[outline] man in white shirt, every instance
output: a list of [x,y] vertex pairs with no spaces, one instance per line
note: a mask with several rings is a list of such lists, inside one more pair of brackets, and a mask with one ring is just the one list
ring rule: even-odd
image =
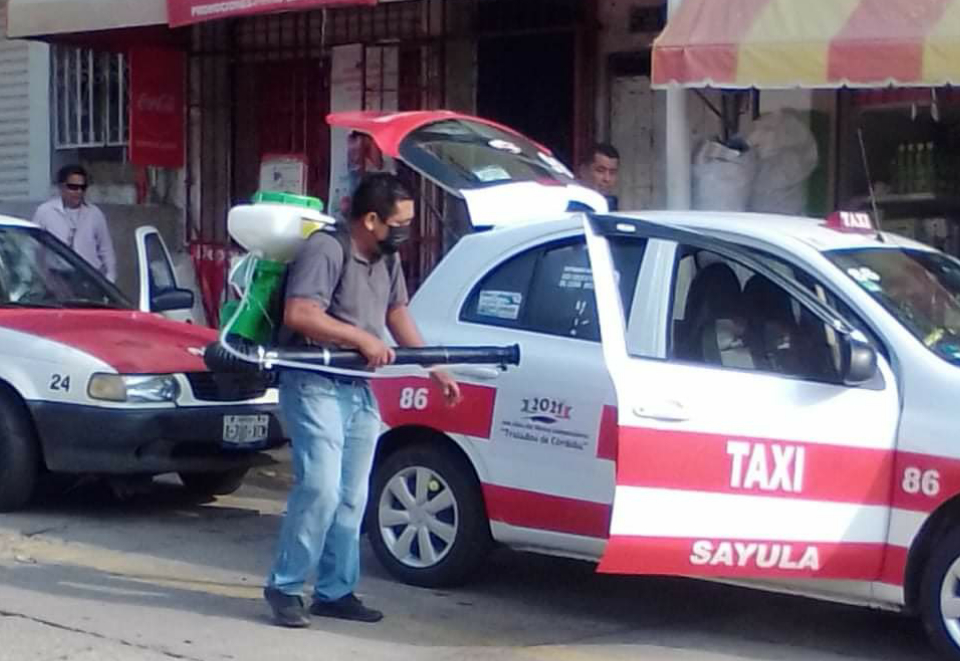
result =
[[59,171],[57,179],[59,194],[40,206],[35,213],[33,221],[71,247],[97,270],[112,282],[116,282],[116,257],[106,220],[99,208],[85,201],[85,195],[89,179],[86,171],[81,165],[67,165]]

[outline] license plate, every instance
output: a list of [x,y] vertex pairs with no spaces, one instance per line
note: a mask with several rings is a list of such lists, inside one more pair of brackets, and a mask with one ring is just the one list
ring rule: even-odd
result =
[[270,415],[226,415],[223,420],[223,443],[237,446],[257,444],[267,440],[269,432]]

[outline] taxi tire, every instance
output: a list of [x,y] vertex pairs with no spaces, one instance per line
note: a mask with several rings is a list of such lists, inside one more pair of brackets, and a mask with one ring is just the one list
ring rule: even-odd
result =
[[[475,573],[486,557],[493,544],[480,485],[475,475],[465,460],[447,447],[430,444],[422,444],[405,447],[393,453],[374,469],[367,513],[366,530],[375,554],[388,573],[401,582],[420,587],[449,587],[463,584]],[[414,466],[425,467],[437,473],[448,485],[457,503],[458,519],[457,535],[449,552],[437,565],[427,568],[412,568],[397,560],[384,542],[378,521],[379,503],[383,491],[392,478],[405,469]]]
[[218,496],[229,495],[240,489],[248,472],[248,467],[223,471],[207,472],[182,472],[177,474],[185,488],[190,492],[198,496]]
[[27,505],[34,495],[39,477],[41,465],[37,440],[32,424],[22,406],[15,402],[6,393],[0,393],[0,512],[8,512],[18,510]]
[[922,576],[920,588],[919,611],[926,631],[934,647],[946,658],[960,661],[960,642],[956,641],[948,632],[942,616],[940,598],[942,585],[952,567],[960,558],[960,528],[957,528],[936,542],[935,549],[925,567]]

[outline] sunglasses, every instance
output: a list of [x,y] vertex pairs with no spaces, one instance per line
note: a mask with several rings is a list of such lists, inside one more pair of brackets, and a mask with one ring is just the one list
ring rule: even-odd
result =
[[69,183],[64,185],[68,190],[77,192],[81,192],[87,190],[88,185],[84,184],[71,184]]

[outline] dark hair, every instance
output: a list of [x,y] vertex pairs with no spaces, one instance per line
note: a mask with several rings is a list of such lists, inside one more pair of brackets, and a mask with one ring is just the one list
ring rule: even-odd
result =
[[395,213],[397,204],[402,201],[413,200],[412,196],[407,188],[396,175],[382,172],[365,174],[353,195],[351,205],[351,216],[352,220],[358,220],[370,213],[376,213],[384,222]]
[[585,158],[581,161],[584,165],[592,163],[595,159],[597,155],[601,155],[611,159],[620,160],[620,153],[612,144],[606,143],[597,143],[589,151],[585,153]]
[[57,177],[57,184],[65,184],[70,176],[78,175],[83,176],[86,183],[89,183],[89,176],[85,168],[78,164],[72,164],[61,167],[58,172]]

